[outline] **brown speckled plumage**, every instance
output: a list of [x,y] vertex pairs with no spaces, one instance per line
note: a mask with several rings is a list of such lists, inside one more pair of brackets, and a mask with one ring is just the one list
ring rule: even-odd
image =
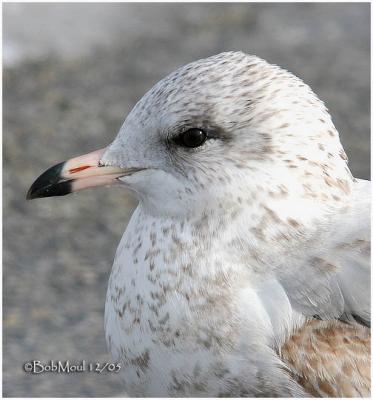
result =
[[[139,195],[140,203],[124,235],[115,260],[109,284],[109,294],[118,286],[126,290],[115,296],[108,296],[106,307],[106,329],[109,347],[115,359],[123,363],[126,388],[130,394],[145,396],[254,396],[262,397],[344,396],[363,396],[369,393],[368,365],[370,358],[368,343],[369,329],[355,324],[370,321],[369,290],[369,183],[354,179],[347,167],[347,158],[327,109],[308,86],[288,72],[253,56],[233,52],[222,54],[184,66],[155,85],[137,104],[126,120],[118,136],[104,155],[103,163],[148,168],[148,175],[139,173],[120,180]],[[212,138],[199,148],[187,149],[175,145],[171,140],[182,131],[196,127],[210,132]],[[145,353],[149,356],[146,372],[132,363]]]
[[370,347],[370,329],[364,326],[347,324],[340,321],[329,321],[311,320],[293,333],[291,337],[281,346],[280,357],[290,369],[294,378],[300,383],[311,396],[320,397],[370,397],[371,378]]

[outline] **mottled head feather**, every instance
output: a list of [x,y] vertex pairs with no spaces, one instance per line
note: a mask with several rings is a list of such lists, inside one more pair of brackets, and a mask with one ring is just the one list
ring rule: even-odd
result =
[[[181,209],[193,209],[193,203],[202,204],[223,202],[231,197],[232,188],[242,187],[240,197],[247,198],[259,190],[265,190],[275,196],[285,191],[297,192],[299,196],[333,202],[338,201],[349,191],[352,178],[347,166],[347,158],[340,143],[338,134],[323,103],[303,81],[278,66],[272,65],[257,57],[238,52],[227,52],[183,66],[156,84],[136,105],[125,121],[117,137],[103,158],[104,163],[129,167],[147,167],[148,171],[122,180],[135,190],[143,201],[153,203],[149,209],[154,209],[154,204],[173,202],[173,208],[178,201]],[[199,128],[210,132],[212,137],[201,147],[194,149],[183,148],[174,144],[172,138],[190,128]]]

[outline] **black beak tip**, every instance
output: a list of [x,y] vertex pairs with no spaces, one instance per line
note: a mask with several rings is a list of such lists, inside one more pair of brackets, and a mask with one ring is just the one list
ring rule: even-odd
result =
[[72,189],[72,180],[63,180],[63,177],[61,175],[62,170],[65,163],[63,162],[50,168],[38,177],[27,192],[26,199],[31,200],[37,198],[47,197],[62,196],[71,193]]
[[30,200],[38,198],[49,197],[63,196],[68,194],[72,192],[72,180],[64,181],[54,184],[49,185],[44,187],[36,187],[32,185],[26,195],[26,200]]
[[31,186],[26,195],[26,200],[31,200],[37,198],[37,196],[35,192],[35,191],[32,186]]

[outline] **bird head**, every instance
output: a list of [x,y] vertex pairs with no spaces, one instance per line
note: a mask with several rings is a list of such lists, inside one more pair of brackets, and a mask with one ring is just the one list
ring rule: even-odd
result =
[[58,196],[96,186],[118,184],[133,191],[148,212],[155,215],[182,215],[199,213],[212,208],[223,208],[242,202],[252,203],[260,192],[274,196],[293,191],[300,197],[315,197],[324,192],[324,200],[341,197],[347,191],[351,175],[346,165],[346,158],[327,109],[307,85],[290,73],[257,57],[238,52],[227,52],[189,64],[180,68],[156,84],[135,106],[125,120],[116,138],[108,147],[61,163],[49,169],[36,180],[28,192],[27,198]]

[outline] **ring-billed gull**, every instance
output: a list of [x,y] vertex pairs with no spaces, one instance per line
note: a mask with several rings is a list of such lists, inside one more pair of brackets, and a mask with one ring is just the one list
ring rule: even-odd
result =
[[105,313],[106,340],[114,359],[121,362],[125,389],[132,396],[340,396],[370,396],[370,390],[370,269],[370,183],[353,178],[347,165],[347,158],[327,109],[307,85],[290,73],[259,58],[238,52],[227,52],[183,66],[155,85],[136,105],[126,119],[115,140],[106,148],[52,167],[37,179],[28,192],[28,198],[56,196],[99,185],[120,184],[137,194],[139,203],[119,244],[109,282]]

